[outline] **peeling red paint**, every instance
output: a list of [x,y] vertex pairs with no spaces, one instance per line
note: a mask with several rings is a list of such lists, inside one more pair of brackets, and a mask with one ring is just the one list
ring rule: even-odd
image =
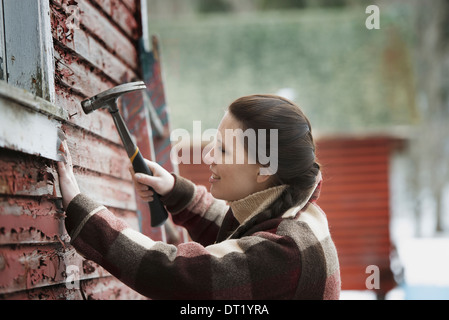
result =
[[52,5],[51,8],[51,23],[53,32],[53,36],[61,43],[66,44],[73,40],[73,29],[68,28],[66,24],[69,17],[63,8]]
[[31,243],[44,242],[51,242],[58,241],[58,238],[68,238],[64,230],[62,218],[64,217],[62,210],[52,201],[44,199],[37,200],[32,198],[10,198],[8,199],[0,197],[0,213],[1,217],[0,240],[0,244],[16,243],[33,242]]
[[4,257],[2,257],[4,256],[0,254],[0,271],[3,271],[6,267],[6,262]]
[[6,248],[2,251],[1,256],[5,267],[1,270],[0,285],[0,295],[22,290],[27,290],[44,286],[61,284],[65,286],[67,279],[67,266],[74,266],[78,268],[79,272],[79,279],[82,281],[93,277],[100,277],[109,276],[109,273],[99,266],[91,261],[87,262],[88,268],[84,268],[83,260],[76,252],[73,248],[65,249],[57,244],[52,245],[42,245],[38,247],[32,247],[28,246],[12,248]]
[[89,274],[94,272],[96,269],[96,268],[93,262],[88,260],[84,260],[82,266],[83,264],[83,271],[85,274]]
[[[68,147],[72,155],[75,175],[82,191],[87,191],[96,200],[107,206],[112,212],[126,221],[132,228],[139,230],[142,222],[138,215],[134,189],[128,169],[126,153],[109,112],[100,110],[90,115],[84,115],[79,103],[87,97],[125,81],[132,81],[140,75],[137,41],[140,35],[139,0],[50,0],[50,18],[54,47],[56,105],[65,109],[69,115],[69,119],[61,124],[67,136]],[[64,213],[61,207],[59,180],[55,162],[43,159],[40,155],[30,155],[0,148],[0,299],[143,299],[141,295],[127,287],[94,262],[82,258],[69,243],[70,239],[64,227]],[[79,268],[80,288],[74,289],[67,286],[68,266]],[[71,6],[77,6],[81,15],[80,29],[71,29],[68,24],[71,12],[67,9]],[[152,233],[154,240],[161,239],[160,233]]]
[[0,293],[5,291],[8,292],[12,289],[21,290],[56,282],[61,279],[61,272],[64,267],[61,263],[60,259],[58,255],[58,251],[52,250],[42,247],[42,249],[30,248],[8,249],[3,252],[7,265],[5,269],[2,273],[3,277],[0,278]]
[[0,194],[20,195],[33,193],[37,195],[48,194],[46,190],[53,189],[54,179],[53,175],[47,171],[48,169],[48,162],[40,160],[38,157],[31,156],[19,157],[15,157],[13,153],[7,152],[4,157],[0,157]]

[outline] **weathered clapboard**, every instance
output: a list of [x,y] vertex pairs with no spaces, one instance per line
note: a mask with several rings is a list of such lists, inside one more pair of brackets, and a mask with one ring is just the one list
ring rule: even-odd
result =
[[[143,297],[118,281],[102,268],[78,255],[71,245],[64,227],[56,165],[57,155],[57,128],[62,127],[66,134],[73,159],[75,175],[82,191],[109,208],[113,213],[127,221],[135,230],[145,230],[128,167],[128,159],[109,112],[100,110],[86,116],[79,105],[82,100],[121,83],[142,78],[138,41],[142,35],[141,24],[140,0],[23,0],[18,1],[1,1],[6,12],[1,11],[0,44],[1,65],[0,98],[0,299],[142,299]],[[142,142],[139,147],[150,152],[152,131],[147,125],[148,135],[135,135]],[[147,117],[146,109],[130,111]],[[76,276],[77,286],[68,276]],[[162,238],[159,231],[153,235],[157,239]],[[130,101],[131,106],[142,102]],[[30,42],[24,50],[25,42]]]

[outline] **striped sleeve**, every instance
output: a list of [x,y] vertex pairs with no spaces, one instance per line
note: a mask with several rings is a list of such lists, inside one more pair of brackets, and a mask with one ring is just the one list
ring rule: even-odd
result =
[[204,186],[198,186],[194,184],[189,180],[175,174],[175,184],[173,190],[167,195],[161,198],[161,199],[171,214],[175,223],[186,228],[193,240],[204,245],[208,245],[214,243],[225,215],[229,208],[224,201],[216,199],[210,194]]
[[85,196],[79,195],[68,208],[66,224],[69,234],[73,235],[72,244],[81,254],[101,265],[119,279],[137,291],[153,299],[288,299],[294,296],[300,274],[300,254],[295,242],[291,238],[265,232],[260,232],[254,235],[207,246],[192,242],[182,244],[178,247],[153,240],[130,228],[103,206],[97,205]]

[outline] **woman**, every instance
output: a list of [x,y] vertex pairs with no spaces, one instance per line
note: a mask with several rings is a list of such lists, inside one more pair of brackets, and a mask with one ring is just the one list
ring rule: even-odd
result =
[[[101,265],[130,287],[152,299],[338,299],[340,292],[340,276],[338,259],[335,247],[331,239],[325,215],[316,204],[321,185],[320,167],[316,162],[314,142],[309,121],[298,107],[284,98],[268,95],[255,95],[241,98],[233,102],[219,125],[216,143],[205,159],[211,165],[210,192],[175,174],[171,174],[154,162],[146,161],[154,176],[132,173],[136,189],[142,200],[153,201],[149,185],[158,193],[176,223],[187,228],[193,241],[176,246],[155,241],[131,229],[105,208],[80,192],[72,171],[70,155],[66,155],[66,163],[59,163],[60,185],[67,216],[65,223],[73,245],[79,253]],[[277,167],[268,174],[261,174],[269,165],[259,159],[261,153],[249,151],[255,149],[254,143],[235,138],[220,139],[230,132],[242,132],[248,129],[255,131],[258,146],[270,147],[270,133],[277,132],[277,156]],[[236,163],[237,150],[243,145],[244,164]]]

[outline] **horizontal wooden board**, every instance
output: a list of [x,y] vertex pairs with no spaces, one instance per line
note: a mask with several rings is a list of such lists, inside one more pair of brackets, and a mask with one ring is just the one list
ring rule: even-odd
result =
[[6,195],[31,196],[39,197],[44,196],[48,198],[54,198],[58,196],[55,183],[56,179],[55,170],[51,168],[50,162],[39,157],[34,156],[24,155],[18,152],[0,149],[0,194]]
[[68,119],[68,113],[60,106],[58,106],[27,91],[23,89],[13,86],[9,84],[4,81],[0,80],[0,96],[3,101],[8,100],[15,103],[27,108],[33,111],[44,114],[48,116],[53,119],[58,120],[64,121]]
[[140,7],[136,0],[121,0],[126,6],[133,14],[136,14],[138,7]]
[[351,144],[351,145],[343,143],[340,141],[333,141],[329,143],[325,143],[318,141],[316,144],[317,152],[317,156],[322,157],[339,156],[337,155],[344,156],[348,158],[352,156],[360,157],[361,156],[376,156],[383,155],[389,152],[390,148],[388,144],[383,144],[381,143],[375,144],[368,142],[357,144]]
[[0,97],[0,147],[23,152],[29,154],[37,155],[46,159],[59,160],[60,158],[57,152],[58,130],[60,123],[47,115],[35,111],[21,105],[17,102]]
[[67,138],[68,145],[72,156],[72,160],[74,165],[94,171],[98,173],[106,174],[117,178],[130,181],[131,177],[129,170],[130,162],[125,150],[123,146],[112,143],[96,135],[76,127],[66,125],[64,128]]
[[389,225],[389,217],[382,215],[376,215],[355,215],[346,219],[340,216],[336,219],[329,220],[332,228],[342,229],[347,228],[353,228],[357,227],[361,229],[366,228],[375,228],[377,227],[384,228]]
[[[14,154],[8,153],[4,154],[0,154],[0,194],[7,195],[45,197],[51,199],[61,198],[59,184],[59,180],[57,171],[54,165],[47,162],[43,162],[40,158],[31,156],[25,157],[15,157]],[[75,167],[74,172],[81,191],[87,194],[93,199],[104,205],[116,208],[134,211],[136,210],[136,203],[134,186],[132,182],[117,178],[112,176],[104,175],[89,171],[84,168]]]
[[83,292],[83,297],[88,300],[146,300],[148,299],[124,284],[116,278],[112,276],[108,276],[110,277],[105,277],[89,279],[81,281],[80,284],[81,289]]
[[97,111],[87,115],[85,115],[81,107],[81,103],[85,98],[85,97],[73,92],[69,87],[57,85],[56,86],[56,104],[63,107],[69,115],[69,122],[104,139],[117,144],[122,144],[114,123],[110,114],[105,110],[95,110]]
[[385,181],[378,181],[380,182],[363,183],[363,182],[348,184],[329,184],[325,187],[323,187],[323,194],[333,194],[337,193],[339,194],[343,193],[348,194],[358,194],[377,193],[377,192],[381,193],[389,189],[389,184]]
[[0,293],[0,300],[83,300],[84,298],[83,294],[81,290],[75,289],[68,289],[66,285],[62,284],[52,285],[36,288],[32,288],[19,291],[15,291],[6,293]]
[[138,24],[134,15],[135,11],[135,4],[133,5],[133,9],[128,7],[125,3],[120,0],[92,0],[94,4],[101,8],[101,9],[109,18],[109,20],[114,22],[126,35],[132,39],[137,40],[139,35]]
[[332,236],[334,240],[339,246],[346,247],[353,246],[353,247],[357,246],[361,248],[363,247],[382,246],[391,247],[390,238],[385,231],[377,237],[371,235],[370,237],[366,237],[359,235],[353,235],[352,230],[342,231],[338,231],[342,234],[335,234],[336,230],[332,229]]
[[40,199],[25,197],[8,197],[0,196],[0,217],[1,221],[0,232],[0,245],[17,243],[38,244],[65,242],[69,241],[67,233],[65,229],[63,212],[60,204],[59,206],[53,201],[46,199]]
[[383,208],[388,208],[388,192],[382,192],[378,193],[374,193],[356,194],[351,195],[327,194],[323,193],[322,198],[319,199],[319,205],[327,212],[328,209],[331,213],[332,211],[339,212],[349,210],[353,211],[353,212],[358,210],[361,214],[364,209],[375,209],[379,210]]
[[75,59],[60,47],[55,45],[55,70],[59,83],[63,84],[67,87],[69,87],[73,90],[82,94],[87,97],[91,97],[114,86],[115,83],[98,73],[92,72],[92,67],[84,63],[79,59]]
[[[0,254],[0,258],[6,266],[0,279],[0,298],[3,296],[8,299],[104,299],[145,299],[143,297],[110,275],[110,273],[97,264],[78,255],[73,247],[61,248],[46,245],[37,247],[30,246],[17,248],[5,248]],[[77,280],[79,280],[79,288],[73,288],[74,269],[77,271]]]
[[41,287],[58,284],[65,284],[67,280],[67,266],[71,265],[77,266],[80,274],[80,279],[86,279],[110,274],[107,271],[90,261],[85,260],[78,255],[73,247],[64,247],[60,245],[25,246],[15,247],[3,247],[0,255],[5,267],[2,271],[2,277],[0,277],[0,294],[28,289]]
[[79,9],[79,28],[69,29],[66,24],[68,20],[68,15],[62,7],[62,0],[52,0],[51,12],[52,14],[52,31],[53,37],[57,42],[66,47],[73,50],[78,55],[107,74],[115,80],[115,75],[109,72],[115,69],[111,67],[117,68],[116,73],[127,66],[134,74],[138,68],[137,49],[136,44],[134,43],[115,26],[95,7],[87,1],[79,1],[77,5]]
[[[1,222],[0,231],[0,245],[21,244],[35,244],[35,245],[64,243],[66,246],[70,240],[65,228],[64,221],[65,216],[61,207],[61,203],[56,200],[52,200],[44,198],[22,197],[10,197],[0,196],[0,218]],[[126,222],[132,228],[138,231],[140,230],[140,225],[139,218],[134,211],[119,209],[110,207],[109,209],[118,217]]]
[[341,261],[344,265],[348,262],[346,259],[355,257],[360,259],[360,262],[363,258],[360,254],[360,250],[363,249],[365,253],[364,256],[382,256],[380,257],[388,256],[391,250],[388,245],[386,245],[379,243],[375,243],[371,245],[367,244],[363,246],[357,246],[354,240],[351,245],[344,246],[338,243],[338,253]]
[[379,150],[374,151],[370,149],[372,153],[368,154],[360,153],[355,153],[355,151],[352,155],[337,153],[332,153],[322,149],[319,155],[319,162],[322,163],[325,161],[330,165],[334,167],[335,166],[343,165],[347,166],[364,164],[365,165],[381,163],[389,162],[388,154],[379,153]]
[[327,165],[329,166],[324,166],[324,171],[326,175],[332,177],[338,175],[353,175],[353,176],[369,174],[381,174],[387,171],[388,173],[389,163],[376,163],[378,164],[370,165],[359,164],[357,165],[349,165],[333,166]]
[[94,200],[104,205],[116,208],[135,211],[136,209],[136,202],[134,186],[131,181],[125,181],[108,176],[92,174],[81,169],[79,170],[75,170],[75,176],[78,182],[81,192],[89,195]]
[[[76,266],[79,271],[79,280],[87,280],[107,276],[108,272],[95,263],[84,259],[76,253],[75,249],[66,242],[47,243],[42,240],[37,248],[33,242],[27,243],[21,243],[21,246],[3,246],[0,253],[0,264],[5,267],[1,270],[0,285],[0,296],[3,294],[27,289],[44,287],[67,283],[67,266]],[[95,296],[99,289],[91,288],[86,287],[86,291]],[[135,218],[127,213],[127,217],[122,215],[125,221],[129,221]],[[104,291],[107,286],[106,283],[100,291]],[[23,213],[17,217],[24,217]],[[3,221],[4,215],[0,212]],[[44,219],[45,215],[39,216]]]
[[384,228],[386,226],[379,225],[377,226],[366,227],[364,228],[358,227],[356,228],[352,227],[338,228],[334,228],[332,235],[336,241],[343,239],[351,239],[354,243],[359,242],[363,243],[365,241],[378,241],[386,238],[387,240],[389,237],[389,230]]
[[[337,185],[343,185],[359,183],[363,183],[367,184],[376,183],[388,181],[388,177],[389,173],[384,171],[385,172],[365,172],[359,175],[353,175],[335,170],[328,169],[327,167],[322,168],[323,182],[323,191],[329,186]],[[337,181],[337,184],[332,182]]]
[[37,288],[31,288],[27,290],[20,291],[3,294],[0,294],[0,299],[17,300],[115,300],[119,299],[124,300],[146,300],[148,299],[125,285],[113,276],[103,276],[103,277],[84,280],[79,281],[79,289],[68,287],[64,284],[50,285]]
[[[342,284],[346,279],[350,279],[352,277],[362,277],[366,279],[368,275],[364,272],[368,266],[377,266],[385,275],[389,274],[390,279],[392,278],[392,274],[390,270],[390,266],[389,259],[385,259],[385,254],[380,257],[371,257],[367,255],[366,256],[362,256],[363,260],[357,259],[352,261],[348,258],[344,259],[340,259],[341,265],[341,273],[346,276],[342,278]],[[358,288],[352,288],[344,285],[343,290],[358,290]]]

